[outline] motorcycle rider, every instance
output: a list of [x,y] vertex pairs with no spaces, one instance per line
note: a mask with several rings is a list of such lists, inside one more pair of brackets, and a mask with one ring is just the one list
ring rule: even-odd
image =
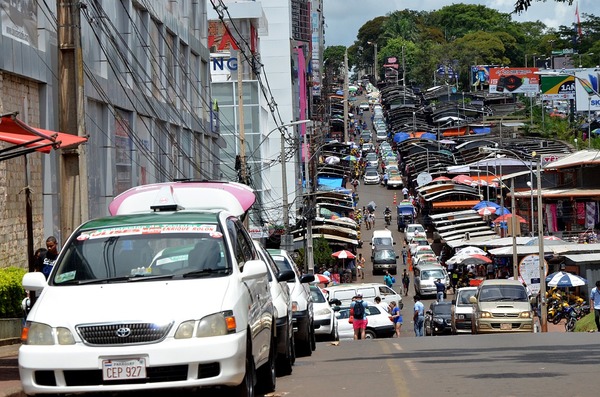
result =
[[386,207],[383,213],[386,224],[390,225],[389,224],[391,223],[391,209],[388,207]]

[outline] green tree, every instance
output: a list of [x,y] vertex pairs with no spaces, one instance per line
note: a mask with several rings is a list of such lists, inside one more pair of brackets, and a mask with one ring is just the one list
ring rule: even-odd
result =
[[422,27],[421,18],[421,13],[413,10],[406,9],[397,11],[389,14],[383,25],[382,39],[394,39],[401,38],[405,40],[414,42],[418,40],[420,31]]
[[[515,11],[513,12],[520,13],[527,10],[532,4],[532,0],[516,0],[514,10]],[[570,5],[572,5],[573,1],[574,0],[554,0],[555,2],[566,3]],[[546,0],[534,0],[537,2],[546,2]]]
[[344,57],[346,46],[332,46],[326,47],[323,53],[325,74],[332,76],[333,80],[334,80],[341,75],[343,71]]
[[427,20],[427,24],[431,26],[437,26],[443,31],[445,40],[451,42],[469,33],[477,31],[494,32],[504,31],[511,21],[510,14],[501,13],[495,10],[482,5],[454,4],[429,13]]

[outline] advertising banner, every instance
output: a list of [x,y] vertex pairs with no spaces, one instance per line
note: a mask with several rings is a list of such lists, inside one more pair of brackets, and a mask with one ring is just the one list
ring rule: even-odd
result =
[[535,93],[539,92],[540,76],[534,73],[538,71],[538,68],[490,68],[489,73],[490,73],[489,80],[490,78],[489,91],[491,93]]
[[598,96],[600,85],[600,72],[592,68],[591,68],[575,72],[576,82],[575,86],[576,90],[576,110],[581,112],[594,111],[600,110],[600,96]]
[[0,0],[0,26],[2,26],[2,34],[20,42],[36,48],[38,47],[37,2],[29,0]]
[[541,91],[543,100],[566,100],[575,99],[575,76],[541,76]]

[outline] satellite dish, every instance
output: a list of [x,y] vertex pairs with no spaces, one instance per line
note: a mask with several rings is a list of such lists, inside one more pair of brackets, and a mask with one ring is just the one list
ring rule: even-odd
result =
[[431,182],[432,181],[432,177],[429,173],[425,172],[421,172],[417,177],[417,186],[419,187],[427,184]]

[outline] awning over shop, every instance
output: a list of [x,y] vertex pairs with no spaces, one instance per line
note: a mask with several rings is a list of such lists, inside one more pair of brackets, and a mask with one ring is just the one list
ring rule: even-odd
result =
[[58,132],[31,127],[16,117],[18,113],[14,112],[0,115],[0,140],[15,145],[10,147],[0,150],[0,161],[27,154],[36,151],[44,153],[49,153],[53,149],[63,148],[77,145],[86,142],[87,138],[65,133]]
[[476,205],[481,200],[468,200],[464,201],[459,201],[433,202],[432,205],[434,209],[458,208],[469,208],[469,209]]
[[[541,192],[543,198],[555,198],[559,199],[572,198],[585,198],[596,199],[600,200],[600,189],[542,189]],[[530,190],[515,192],[515,199],[524,198],[529,199],[531,194]],[[538,190],[534,189],[534,195],[537,195],[537,191]],[[507,196],[511,198],[511,193],[508,193]]]
[[600,151],[596,150],[581,150],[572,154],[547,164],[542,168],[547,169],[555,169],[572,168],[578,166],[585,166],[596,165],[600,164]]
[[564,257],[568,260],[578,264],[593,263],[600,264],[600,256],[596,253],[589,253],[585,254],[576,254],[564,255]]

